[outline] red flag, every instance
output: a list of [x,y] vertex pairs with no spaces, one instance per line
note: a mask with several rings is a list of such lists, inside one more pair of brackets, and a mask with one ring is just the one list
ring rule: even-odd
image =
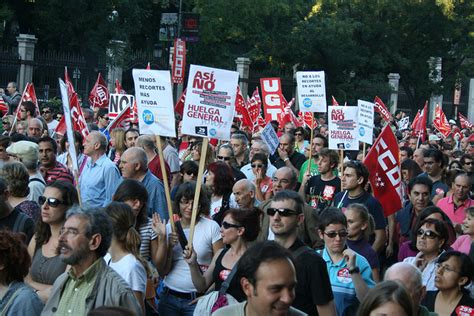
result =
[[69,104],[71,112],[71,117],[72,121],[73,129],[78,131],[83,135],[84,141],[89,133],[86,121],[85,121],[82,109],[79,104],[77,93],[76,93],[71,81],[70,81],[67,70],[67,67],[65,67],[65,82],[67,86],[68,90]]
[[435,109],[435,113],[433,122],[433,126],[445,137],[447,137],[451,132],[451,128],[447,119],[439,104],[437,104]]
[[147,70],[151,70],[150,62],[148,62],[146,69]]
[[66,134],[67,128],[65,120],[65,116],[63,115],[60,120],[58,124],[55,129],[55,133],[57,134],[64,135]]
[[181,117],[183,116],[184,106],[186,95],[186,88],[182,93],[176,104],[174,109],[176,113],[178,113]]
[[369,178],[375,198],[380,202],[383,207],[385,216],[389,216],[402,208],[401,198],[401,173],[399,165],[399,149],[397,140],[392,131],[389,125],[386,125],[368,153],[364,161],[369,171]]
[[314,113],[312,112],[302,112],[300,111],[298,115],[302,120],[305,126],[311,129],[313,129],[317,127],[318,126],[318,122],[316,118],[314,118]]
[[261,117],[261,108],[262,102],[259,93],[258,87],[257,86],[255,90],[253,93],[251,98],[248,98],[247,103],[247,109],[251,120],[254,125],[259,117]]
[[138,109],[136,99],[135,97],[134,100],[131,110],[131,122],[135,124],[139,123],[138,122]]
[[459,120],[461,125],[461,128],[465,129],[466,128],[471,129],[473,125],[473,124],[469,122],[469,120],[465,116],[460,113],[458,113]]
[[418,110],[416,115],[411,125],[411,129],[414,130],[415,130],[416,127],[418,123],[420,115],[420,110]]
[[126,92],[122,87],[118,79],[116,79],[115,84],[115,93],[120,94],[126,94]]
[[36,107],[35,116],[39,116],[40,112],[36,95],[34,87],[35,86],[31,83],[27,83],[23,93],[20,101],[16,110],[16,114],[18,121],[20,118],[20,107],[23,102],[30,102],[34,103]]
[[255,123],[254,122],[254,127],[252,132],[254,133],[264,128],[265,127],[267,123],[266,122],[262,116],[258,116],[258,117]]
[[97,80],[89,95],[89,103],[92,107],[93,108],[97,107],[102,108],[108,108],[110,95],[105,81],[99,72]]
[[182,39],[176,38],[174,42],[174,49],[172,69],[172,83],[182,84],[184,80],[185,75],[186,61],[186,42]]
[[381,99],[377,96],[376,96],[374,100],[375,107],[374,110],[379,113],[386,122],[390,122],[392,120],[392,116],[391,114]]
[[302,126],[304,123],[298,120],[295,115],[291,108],[295,101],[294,97],[289,103],[288,103],[285,98],[281,95],[281,100],[284,107],[284,108],[282,112],[278,114],[278,120],[280,124],[280,126],[284,126],[286,124],[290,122],[294,124],[297,127]]
[[249,127],[253,127],[253,123],[250,117],[247,106],[246,104],[239,85],[237,85],[237,92],[235,102],[235,106],[236,112],[240,113],[242,116],[242,125],[245,126]]
[[110,122],[106,129],[107,130],[111,131],[115,128],[120,127],[127,128],[132,118],[131,108],[129,104],[114,118],[112,122]]
[[423,109],[421,112],[414,130],[415,133],[421,140],[423,143],[426,139],[426,128],[428,112],[428,101],[426,101]]
[[8,114],[8,110],[9,110],[8,106],[1,97],[0,99],[0,112],[2,112],[4,116]]
[[281,82],[280,78],[260,78],[262,93],[262,100],[264,107],[264,116],[267,123],[273,120],[279,120],[280,113],[284,111],[286,103],[283,96],[281,88]]
[[336,100],[334,96],[332,96],[332,106],[339,106],[339,104],[337,100]]

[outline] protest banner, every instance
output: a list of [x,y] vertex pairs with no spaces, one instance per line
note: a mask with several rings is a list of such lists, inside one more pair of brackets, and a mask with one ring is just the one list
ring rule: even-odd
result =
[[264,116],[266,123],[268,123],[273,120],[278,120],[280,112],[284,111],[284,106],[288,103],[283,100],[283,95],[281,89],[281,85],[280,78],[262,78],[260,79],[262,94],[262,100],[264,107]]
[[368,144],[372,144],[373,142],[374,115],[374,105],[373,103],[361,100],[358,100],[358,135],[359,141]]
[[109,112],[109,116],[110,118],[114,118],[120,113],[128,106],[132,107],[135,98],[133,95],[116,93],[112,93],[114,94],[110,94],[110,97],[108,106]]
[[300,111],[305,112],[327,112],[326,94],[325,83],[325,75],[324,71],[300,71],[296,73],[297,82],[298,102]]
[[89,103],[92,107],[93,108],[99,107],[100,108],[108,108],[109,98],[110,100],[110,95],[109,91],[107,87],[107,84],[101,75],[99,72],[97,80],[94,86],[89,95]]
[[140,134],[146,134],[159,135],[169,137],[176,137],[175,126],[174,106],[172,92],[171,80],[169,71],[150,70],[142,69],[133,69],[132,73],[134,80],[138,112]]
[[191,65],[183,114],[182,134],[191,135],[202,137],[210,137],[223,140],[230,140],[230,128],[232,124],[235,109],[236,89],[239,75],[238,72],[195,65]]
[[358,108],[353,106],[329,106],[328,109],[329,113],[328,118],[328,125],[329,149],[340,150],[358,150],[359,146],[359,141],[357,127],[357,118]]
[[407,130],[409,127],[409,117],[407,116],[399,120],[398,125],[398,130],[401,131]]
[[[72,121],[72,117],[71,108],[69,102],[68,85],[62,80],[58,78],[59,82],[61,96],[64,114],[63,118],[64,118],[66,124],[67,138],[70,144],[75,144],[74,130]],[[77,155],[76,151],[75,146],[68,146],[68,150],[72,163],[72,169],[76,185],[77,193],[80,207],[82,205],[81,201],[80,188],[78,184],[79,169]]]
[[271,123],[268,123],[264,128],[262,131],[261,135],[262,139],[268,146],[271,154],[274,154],[277,149],[279,145],[279,139]]

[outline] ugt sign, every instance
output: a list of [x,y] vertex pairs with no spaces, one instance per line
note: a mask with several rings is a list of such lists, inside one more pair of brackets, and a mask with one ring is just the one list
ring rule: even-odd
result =
[[278,120],[278,116],[283,110],[284,103],[282,95],[280,78],[261,78],[262,99],[264,107],[264,116],[267,123],[273,120]]

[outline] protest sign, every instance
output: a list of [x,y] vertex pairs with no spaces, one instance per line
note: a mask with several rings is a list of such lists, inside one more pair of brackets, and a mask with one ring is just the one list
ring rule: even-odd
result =
[[296,73],[297,80],[298,102],[300,111],[305,112],[327,112],[326,94],[325,83],[325,75],[324,71],[301,71]]
[[329,149],[359,150],[359,141],[357,129],[357,118],[358,108],[351,106],[328,106],[329,117],[328,115],[329,122],[328,126],[329,130],[328,132],[329,140]]
[[140,134],[151,134],[172,137],[176,137],[175,128],[174,105],[172,95],[171,79],[169,71],[150,70],[140,69],[133,69],[133,75],[137,101]]
[[279,145],[279,139],[271,123],[268,123],[262,131],[261,135],[262,139],[268,146],[271,154],[274,154],[277,149]]
[[134,100],[134,96],[132,95],[126,94],[112,93],[114,94],[110,94],[110,98],[108,106],[109,110],[109,116],[110,118],[114,118],[120,113],[128,106],[132,107]]
[[183,114],[183,119],[182,130],[183,134],[204,137],[210,137],[223,140],[230,140],[230,129],[233,119],[235,109],[236,89],[239,75],[238,72],[195,65],[191,65]]
[[284,105],[288,104],[284,99],[282,94],[280,78],[262,78],[260,79],[262,94],[262,100],[264,107],[264,117],[266,122],[268,123],[273,120],[278,120],[280,114],[284,109]]
[[398,125],[398,130],[403,131],[408,129],[409,127],[409,117],[407,116],[399,120]]
[[374,115],[374,105],[373,103],[361,100],[358,100],[358,133],[359,141],[368,144],[372,144],[373,142]]
[[[60,91],[61,95],[66,126],[67,136],[68,140],[74,140],[74,137],[71,110],[69,102],[68,91],[67,85],[63,80],[59,79]],[[78,170],[79,170],[77,160],[77,155],[76,151],[75,146],[69,146],[68,151],[71,158],[72,163],[72,167],[74,175],[77,176]],[[70,142],[73,143],[73,141]]]

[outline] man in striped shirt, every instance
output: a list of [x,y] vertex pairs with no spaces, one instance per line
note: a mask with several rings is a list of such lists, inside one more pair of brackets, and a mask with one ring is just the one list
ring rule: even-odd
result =
[[56,161],[57,148],[57,144],[55,140],[48,136],[39,139],[38,143],[39,147],[40,170],[47,185],[57,180],[73,183],[73,177],[71,173],[67,167],[60,163]]

